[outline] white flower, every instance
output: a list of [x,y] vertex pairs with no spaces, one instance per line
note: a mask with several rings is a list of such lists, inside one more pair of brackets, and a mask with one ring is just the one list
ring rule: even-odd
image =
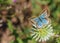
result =
[[51,24],[48,25],[42,28],[37,28],[35,25],[35,28],[32,28],[31,33],[31,35],[33,38],[34,39],[37,41],[42,42],[40,41],[45,41],[49,40],[49,39],[53,34],[53,30]]

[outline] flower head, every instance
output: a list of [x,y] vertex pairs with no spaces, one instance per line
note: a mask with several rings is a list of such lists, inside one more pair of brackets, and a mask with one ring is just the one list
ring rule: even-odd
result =
[[53,30],[51,24],[50,24],[46,26],[45,26],[42,28],[35,28],[37,27],[33,28],[32,27],[31,33],[31,37],[32,35],[33,39],[37,39],[35,40],[41,42],[41,41],[45,41],[49,40],[49,39],[53,34]]

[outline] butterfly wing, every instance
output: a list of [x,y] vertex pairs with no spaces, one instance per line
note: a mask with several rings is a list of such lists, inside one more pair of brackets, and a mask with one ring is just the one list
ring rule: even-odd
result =
[[49,24],[49,20],[47,20],[48,16],[48,15],[47,11],[44,11],[39,17],[39,18],[43,24],[44,25],[45,25]]
[[48,17],[47,10],[43,12],[42,11],[42,15],[41,13],[39,17],[44,18]]
[[42,27],[43,25],[44,24],[40,21],[39,17],[35,18],[32,20],[36,22],[36,25],[34,24],[32,25],[35,26],[37,25],[38,27]]

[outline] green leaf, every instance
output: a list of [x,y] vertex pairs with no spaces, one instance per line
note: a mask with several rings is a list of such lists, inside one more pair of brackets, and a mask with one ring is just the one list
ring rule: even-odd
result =
[[49,3],[50,3],[51,0],[37,0],[35,1],[42,3],[40,4],[47,5]]
[[13,4],[13,0],[7,0],[8,4]]
[[17,40],[19,43],[23,43],[23,42],[18,36]]
[[14,29],[12,24],[10,20],[6,20],[8,21],[7,25],[8,23],[8,28],[12,33]]
[[58,38],[56,38],[56,42],[59,43],[60,43],[60,37]]

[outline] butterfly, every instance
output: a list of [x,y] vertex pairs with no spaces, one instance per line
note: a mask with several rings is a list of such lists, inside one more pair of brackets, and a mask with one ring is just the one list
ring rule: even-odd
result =
[[37,17],[32,19],[35,23],[36,21],[36,26],[35,24],[32,25],[36,27],[37,24],[38,29],[39,28],[43,28],[42,27],[49,24],[50,22],[48,11],[49,10],[45,10],[40,14],[41,15]]

